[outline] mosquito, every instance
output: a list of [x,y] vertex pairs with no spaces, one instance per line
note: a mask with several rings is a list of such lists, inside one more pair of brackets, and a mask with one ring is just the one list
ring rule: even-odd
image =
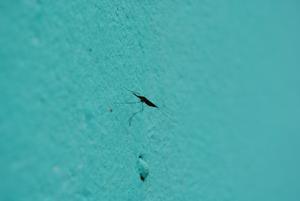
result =
[[129,126],[131,126],[132,121],[135,116],[140,113],[143,112],[144,108],[144,104],[150,107],[156,108],[160,108],[159,107],[147,98],[144,96],[139,95],[139,93],[126,89],[130,92],[136,97],[140,100],[137,102],[130,102],[126,104],[134,104],[141,103],[141,109],[138,111],[132,114],[128,121],[129,122]]
[[144,104],[149,107],[155,108],[157,109],[171,121],[171,122],[176,123],[173,118],[169,116],[171,115],[169,114],[165,111],[161,110],[161,107],[159,107],[154,103],[144,96],[143,96],[136,92],[130,90],[126,88],[125,89],[130,92],[137,98],[138,98],[138,101],[133,102],[129,102],[117,103],[115,104],[141,104],[141,109],[138,111],[133,113],[128,120],[129,126],[131,126],[132,121],[134,117],[138,114],[143,112],[144,110]]

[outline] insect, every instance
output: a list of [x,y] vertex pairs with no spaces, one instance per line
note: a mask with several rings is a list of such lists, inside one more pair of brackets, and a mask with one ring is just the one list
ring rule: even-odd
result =
[[136,92],[130,91],[134,94],[133,95],[140,99],[140,102],[143,103],[144,103],[150,107],[153,107],[158,108],[158,106],[156,105],[148,99],[146,97],[138,95]]
[[154,103],[144,96],[143,96],[136,92],[130,90],[126,88],[125,89],[130,92],[137,98],[138,98],[138,101],[133,102],[129,102],[117,103],[115,104],[141,104],[141,109],[138,111],[133,113],[128,120],[129,126],[131,126],[132,121],[137,114],[142,113],[144,109],[144,105],[145,105],[152,108],[158,109],[159,113],[160,112],[170,120],[171,122],[176,123],[170,116],[171,115],[166,112],[167,111],[161,110],[161,107],[159,107]]
[[142,96],[135,92],[127,89],[130,92],[139,99],[139,102],[137,102],[127,103],[130,104],[141,103],[141,109],[138,111],[132,114],[133,115],[129,118],[128,123],[129,121],[129,125],[131,125],[131,123],[134,117],[139,113],[143,112],[144,108],[144,104],[145,104],[150,107],[158,108],[159,107],[147,98],[144,96]]

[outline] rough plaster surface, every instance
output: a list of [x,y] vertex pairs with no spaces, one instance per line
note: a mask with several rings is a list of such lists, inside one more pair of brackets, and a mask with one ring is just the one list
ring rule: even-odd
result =
[[[54,1],[46,0],[1,0],[0,6],[0,200],[7,201],[81,201],[86,200],[127,201],[190,201],[194,200],[213,201],[300,201],[299,114],[300,105],[299,78],[299,2],[295,0],[281,1],[235,1],[220,0],[216,1],[192,0],[185,1],[91,0]],[[137,100],[125,88],[139,91],[160,106],[159,110],[148,108],[134,118],[132,126],[128,126],[128,117],[140,109],[140,105],[123,105],[117,103]],[[149,172],[143,183],[139,174]]]

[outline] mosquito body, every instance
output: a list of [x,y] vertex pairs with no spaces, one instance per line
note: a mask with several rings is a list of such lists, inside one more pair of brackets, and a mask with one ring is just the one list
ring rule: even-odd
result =
[[142,96],[139,95],[132,91],[130,91],[134,94],[133,95],[140,99],[140,102],[143,103],[144,103],[150,107],[153,107],[158,108],[158,106],[156,105],[148,99],[146,97]]
[[[139,113],[143,112],[144,108],[144,104],[145,104],[150,107],[158,108],[158,106],[156,105],[151,101],[144,96],[142,96],[135,92],[127,89],[129,91],[135,96],[139,99],[139,102],[133,102],[133,104],[137,103],[141,103],[141,109],[138,111],[132,114],[133,115],[129,118],[128,123],[129,121],[129,125],[131,125],[131,123],[134,117]],[[130,102],[129,104],[131,104]]]

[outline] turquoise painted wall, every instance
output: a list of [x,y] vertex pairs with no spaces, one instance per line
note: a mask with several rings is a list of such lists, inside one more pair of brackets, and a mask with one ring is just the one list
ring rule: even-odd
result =
[[[300,126],[299,122],[300,108],[300,56],[300,26],[299,1],[261,0],[244,1],[234,0],[140,1],[90,0],[57,1],[43,0],[1,0],[0,6],[0,201],[81,201],[85,200],[122,201],[190,201],[194,200],[217,201],[300,201]],[[151,99],[160,109],[147,108],[133,119],[132,126],[128,126],[128,118],[140,109],[140,105],[117,104],[137,100],[126,88],[137,91]],[[139,173],[150,171],[144,182],[140,178]]]

